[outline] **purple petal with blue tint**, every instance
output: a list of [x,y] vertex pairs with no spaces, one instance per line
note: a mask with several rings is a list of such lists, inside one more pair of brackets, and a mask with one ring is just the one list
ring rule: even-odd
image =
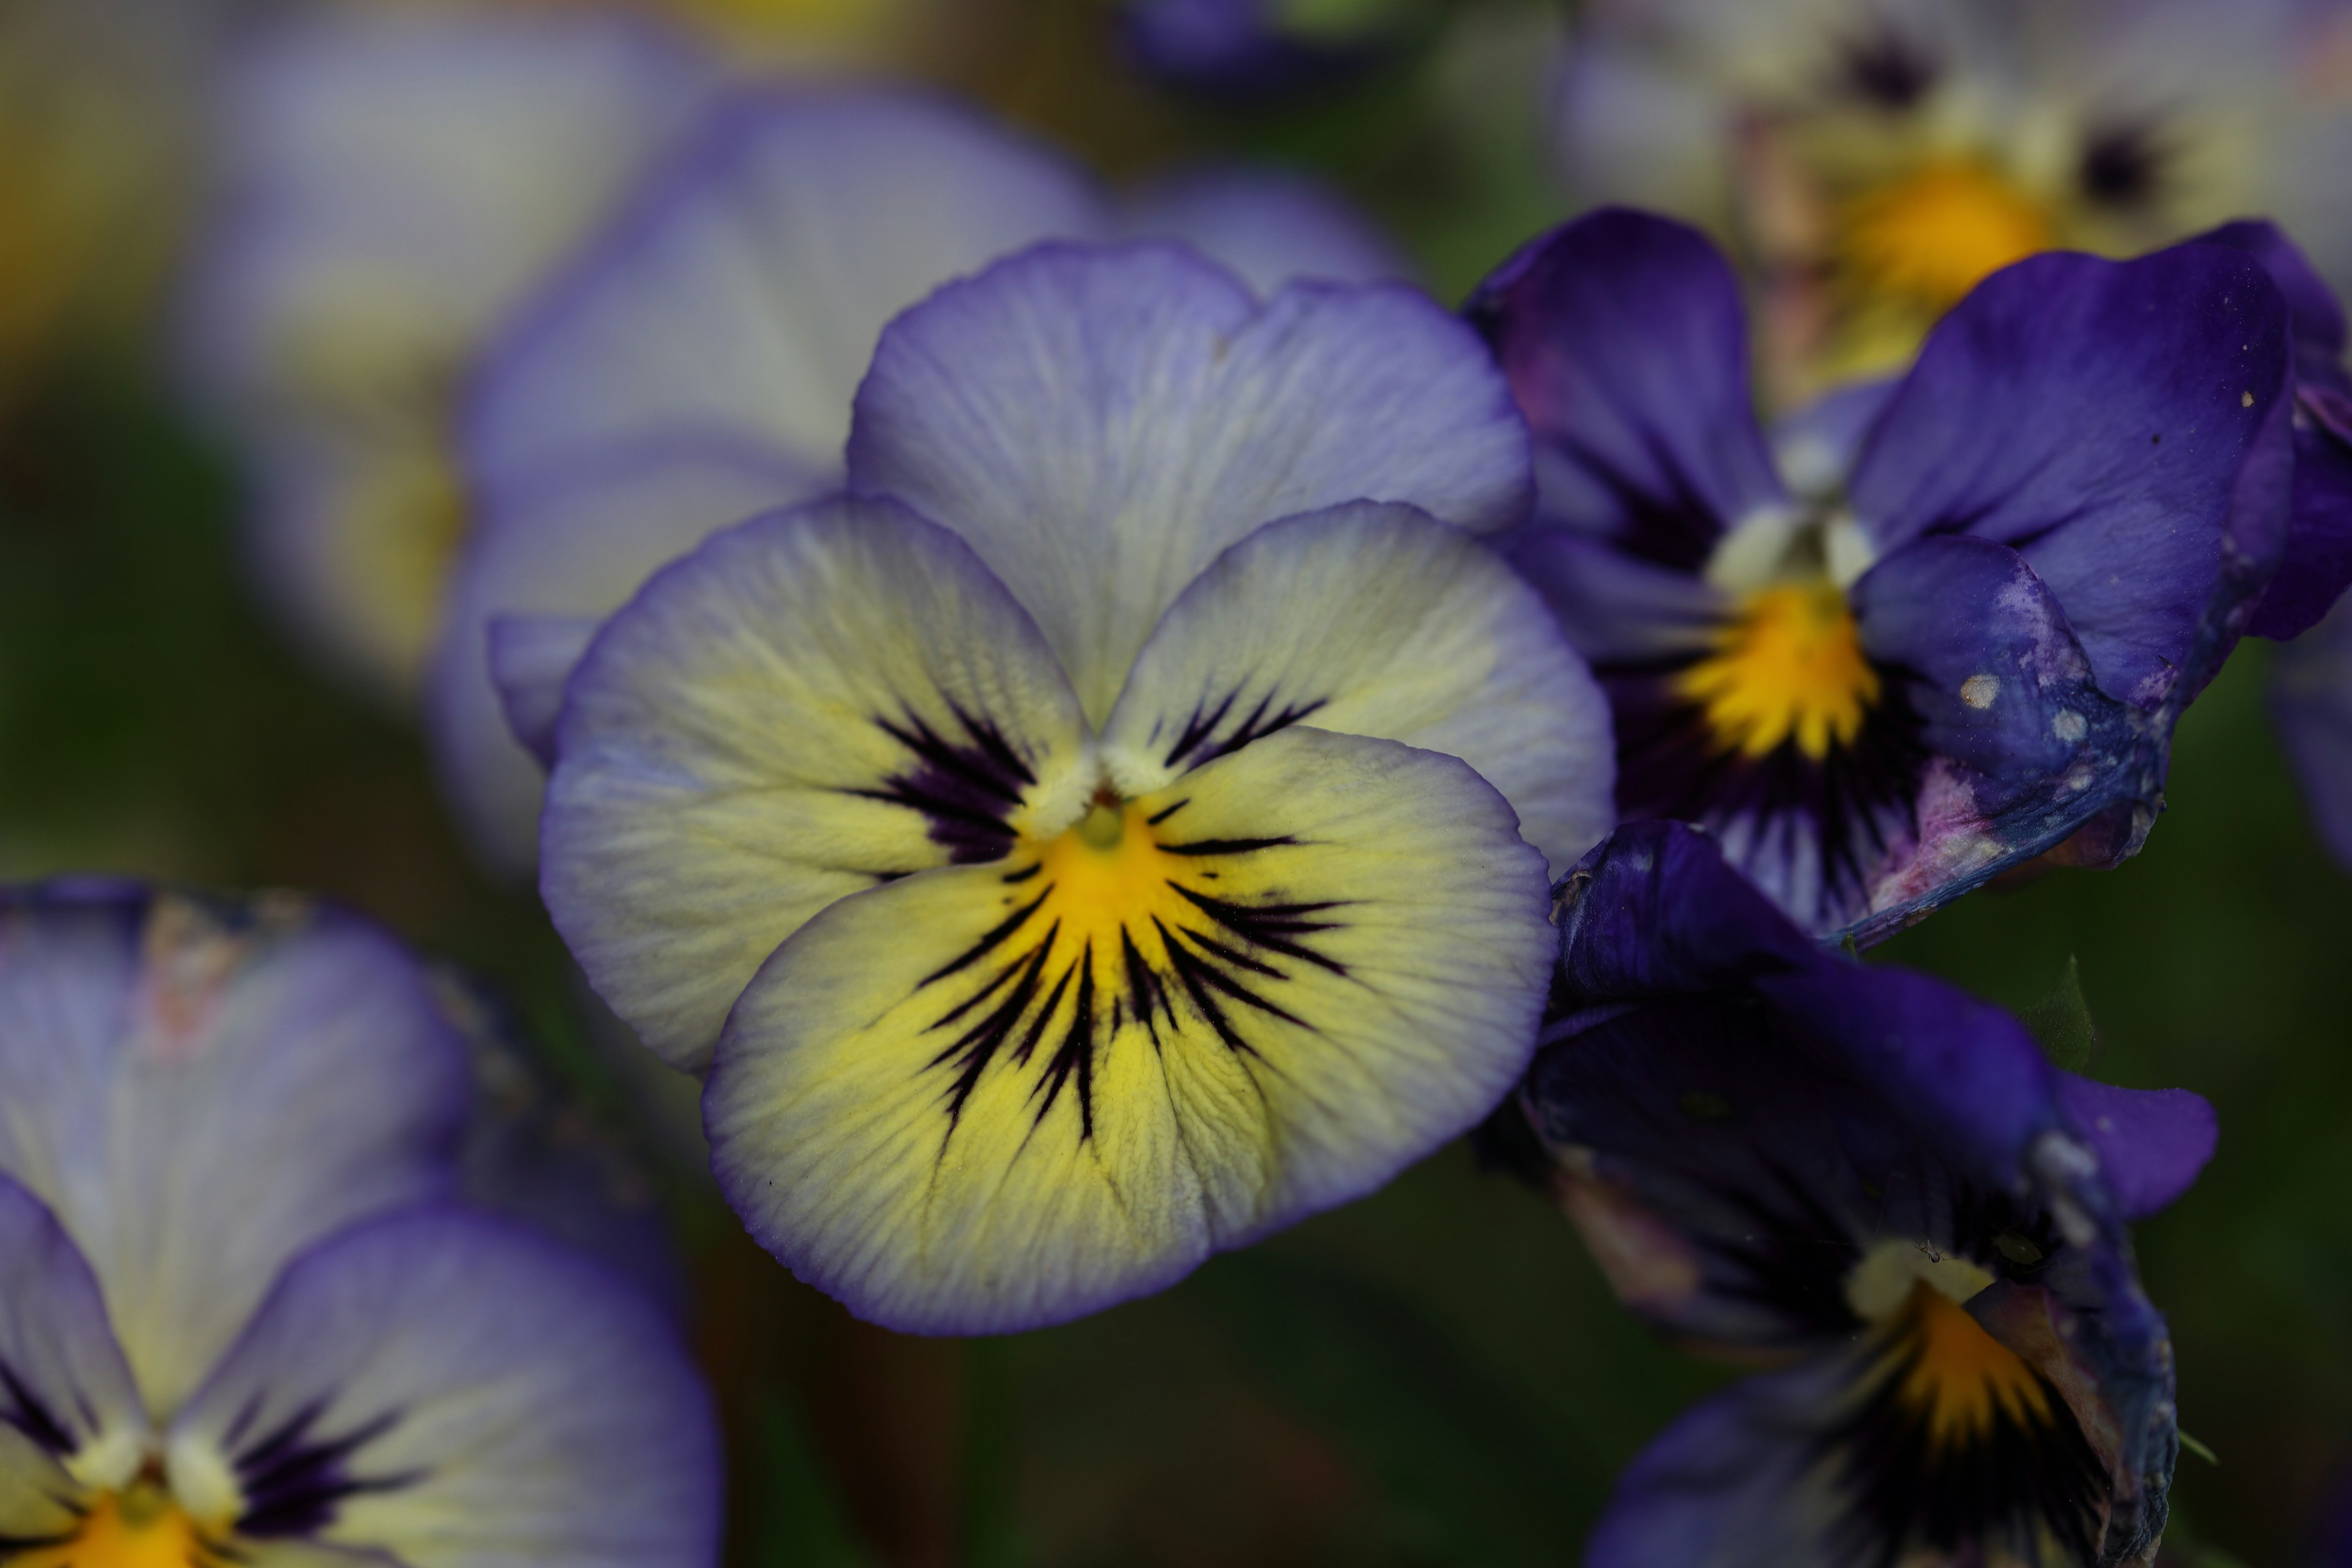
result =
[[[86,1465],[103,1448],[113,1453],[125,1472],[136,1472],[147,1425],[139,1393],[112,1331],[99,1283],[87,1260],[46,1205],[23,1185],[0,1173],[0,1299],[7,1307],[0,1316],[0,1549],[71,1531],[75,1517],[61,1504],[79,1489],[62,1466],[79,1455]],[[88,1479],[121,1484],[131,1478],[125,1473]]]
[[1697,575],[1642,559],[1597,536],[1538,520],[1512,528],[1495,539],[1496,546],[1544,597],[1576,650],[1590,661],[1639,663],[1704,649],[1731,610],[1730,599]]
[[1877,869],[1871,889],[1871,913],[1850,927],[1859,941],[1877,940],[2009,868],[2054,847],[2101,814],[2120,809],[2136,815],[2132,849],[2158,808],[2163,774],[2162,725],[2102,692],[2058,603],[2017,551],[1973,535],[1935,533],[1899,547],[1855,583],[1851,596],[1866,653],[1889,679],[1901,681],[1928,762],[1916,803],[1911,840]]
[[2296,350],[2295,465],[2292,520],[2282,561],[2246,629],[2273,638],[2294,637],[2315,624],[2352,582],[2352,379],[2343,364],[2347,329],[2340,301],[2301,251],[2275,225],[2242,220],[2197,237],[2250,254],[2265,268],[2290,304]]
[[1281,26],[1279,0],[1127,0],[1122,29],[1127,54],[1145,71],[1170,83],[1213,97],[1247,100],[1305,89],[1345,76],[1379,59],[1381,51],[1371,41],[1353,48],[1343,44],[1327,45],[1289,33]]
[[260,1540],[306,1539],[409,1562],[563,1563],[580,1568],[709,1568],[718,1561],[721,1462],[709,1399],[663,1312],[598,1263],[504,1221],[436,1206],[383,1217],[337,1235],[292,1262],[223,1363],[173,1423],[167,1443],[174,1468],[228,1466],[245,1500],[239,1531]]
[[1929,532],[1969,532],[2017,548],[2062,605],[2103,690],[2154,710],[2180,683],[2192,692],[2217,665],[2282,549],[2286,518],[2284,404],[2290,353],[2285,301],[2256,262],[2217,247],[2188,245],[2126,264],[2061,253],[2034,257],[1988,279],[1937,327],[1868,442],[1849,489],[1858,518],[1882,552]]
[[1696,230],[1642,213],[1612,209],[1582,218],[1534,241],[1483,283],[1465,309],[1487,338],[1536,436],[1542,521],[1603,535],[1637,556],[1692,572],[1703,565],[1718,538],[1748,514],[1788,501],[1753,410],[1745,317],[1736,280],[1721,254]]
[[467,1062],[412,956],[370,922],[286,897],[214,906],[163,894],[38,890],[0,896],[0,1167],[50,1205],[98,1274],[119,1336],[151,1408],[168,1409],[203,1376],[290,1255],[362,1215],[445,1194],[471,1100]]
[[1758,973],[1775,969],[1802,970],[1822,961],[1820,946],[1791,924],[1754,885],[1727,864],[1718,846],[1705,834],[1675,825],[1654,822],[1628,825],[1593,849],[1555,889],[1557,918],[1563,927],[1560,988],[1604,1004],[1746,985]]
[[2200,1096],[2184,1089],[2134,1089],[2107,1085],[2063,1072],[2058,1075],[2058,1095],[2073,1126],[2091,1146],[2123,1218],[2137,1220],[2163,1210],[2189,1190],[2211,1157],[2218,1141],[2218,1123],[2212,1106]]

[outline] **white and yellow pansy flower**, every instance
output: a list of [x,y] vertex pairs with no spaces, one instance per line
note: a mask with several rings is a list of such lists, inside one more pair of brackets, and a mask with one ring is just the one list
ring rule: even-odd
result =
[[[887,329],[856,405],[845,495],[738,525],[660,572],[602,628],[562,689],[542,837],[542,892],[598,992],[668,1061],[709,1075],[704,1109],[720,1187],[770,1251],[866,1318],[915,1331],[997,1331],[1064,1320],[1166,1285],[1212,1254],[1367,1191],[1482,1117],[1525,1067],[1553,960],[1545,857],[1564,867],[1611,822],[1606,704],[1532,592],[1471,535],[1518,519],[1529,500],[1528,435],[1468,329],[1403,287],[1293,284],[1262,304],[1235,277],[1181,247],[1043,246],[943,289]],[[517,713],[555,711],[548,674],[509,691]]]

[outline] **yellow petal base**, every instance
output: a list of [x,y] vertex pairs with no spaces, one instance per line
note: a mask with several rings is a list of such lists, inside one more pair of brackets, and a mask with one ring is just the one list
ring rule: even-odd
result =
[[1712,654],[1676,678],[1675,694],[1701,707],[1718,750],[1759,759],[1791,740],[1810,760],[1823,761],[1833,748],[1853,745],[1881,691],[1880,679],[1862,649],[1857,626],[1841,589],[1825,581],[1779,584],[1750,595]]

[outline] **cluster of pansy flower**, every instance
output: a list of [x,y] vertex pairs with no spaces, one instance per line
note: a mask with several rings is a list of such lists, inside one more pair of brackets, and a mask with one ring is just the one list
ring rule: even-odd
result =
[[[323,1568],[333,1563],[709,1565],[718,1561],[719,1457],[709,1403],[670,1317],[621,1270],[514,1218],[516,1209],[586,1215],[598,1200],[572,1155],[549,1164],[546,1128],[501,1067],[480,1110],[457,996],[384,934],[356,918],[282,896],[228,902],[91,882],[0,893],[0,1557],[18,1568]],[[590,1223],[588,1234],[637,1258],[629,1227]]]
[[[1355,216],[1295,178],[1212,171],[1121,194],[953,103],[876,89],[758,83],[642,24],[563,16],[314,20],[262,53],[241,89],[219,224],[189,300],[196,384],[256,458],[259,560],[299,625],[390,688],[420,681],[448,793],[487,861],[527,870],[588,983],[660,1060],[697,1079],[716,1183],[761,1246],[864,1319],[921,1333],[1009,1332],[1159,1290],[1209,1258],[1358,1195],[1474,1126],[1519,1141],[1633,1310],[1767,1369],[1675,1426],[1629,1472],[1590,1550],[1601,1563],[2147,1563],[2161,1533],[2177,1440],[2169,1346],[2124,1230],[2187,1189],[2214,1137],[2201,1100],[2108,1089],[2051,1068],[2014,1019],[1848,952],[2028,861],[2112,866],[2137,849],[2159,808],[2174,723],[2243,635],[2303,632],[2352,578],[2352,416],[2341,313],[2316,271],[2271,226],[2241,222],[2130,262],[2040,251],[2062,237],[2131,251],[2187,222],[2181,121],[2035,119],[2000,30],[1958,4],[1832,17],[1727,118],[1702,72],[1630,117],[1620,69],[1656,89],[1704,5],[1596,5],[1566,118],[1675,153],[1658,116],[1749,134],[1770,343],[1805,349],[1787,384],[1907,361],[1767,427],[1732,267],[1696,229],[1614,208],[1540,236],[1449,313]],[[28,1308],[0,1327],[0,1548],[36,1563],[709,1561],[714,1467],[702,1400],[659,1313],[553,1244],[451,1207],[463,1052],[409,959],[341,916],[71,889],[17,897],[0,919],[0,1265]],[[1252,41],[1303,7],[1136,5],[1136,29],[1221,17],[1253,91]],[[1861,163],[1822,161],[1860,118],[1885,132]],[[465,1169],[511,1171],[513,1140],[478,1142]],[[2345,745],[2323,700],[2309,747]]]

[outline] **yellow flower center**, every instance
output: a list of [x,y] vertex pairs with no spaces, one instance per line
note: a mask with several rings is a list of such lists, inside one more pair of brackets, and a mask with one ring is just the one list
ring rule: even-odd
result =
[[1892,1351],[1906,1361],[1896,1398],[1923,1415],[1930,1446],[1958,1447],[1990,1436],[2001,1413],[2019,1426],[2047,1426],[2054,1415],[2042,1380],[2021,1358],[1996,1340],[1959,1304],[1923,1279],[1913,1287]]
[[1791,739],[1811,760],[1822,761],[1833,747],[1851,746],[1859,735],[1867,711],[1880,696],[1880,679],[1862,650],[1857,626],[1842,590],[1827,580],[1774,584],[1749,596],[1713,652],[1676,678],[1675,694],[1701,706],[1718,749],[1760,759]]
[[1184,857],[1168,852],[1140,805],[1107,799],[1098,801],[1076,825],[1035,847],[1041,889],[1051,889],[1042,912],[1058,928],[1053,945],[1066,952],[1091,951],[1097,962],[1116,966],[1122,958],[1124,942],[1139,942],[1146,958],[1159,959],[1163,943],[1159,928],[1171,928],[1192,908],[1175,889],[1175,879],[1198,869]]
[[1846,205],[1841,226],[1843,270],[1850,286],[1864,295],[1892,296],[1937,312],[1951,306],[1990,273],[2053,245],[2052,218],[2042,207],[1979,163],[1963,159],[1930,163],[1901,180],[1864,193]]
[[162,1487],[142,1478],[120,1492],[103,1494],[69,1537],[11,1558],[11,1568],[210,1568],[225,1561],[224,1555],[207,1544],[189,1517]]

